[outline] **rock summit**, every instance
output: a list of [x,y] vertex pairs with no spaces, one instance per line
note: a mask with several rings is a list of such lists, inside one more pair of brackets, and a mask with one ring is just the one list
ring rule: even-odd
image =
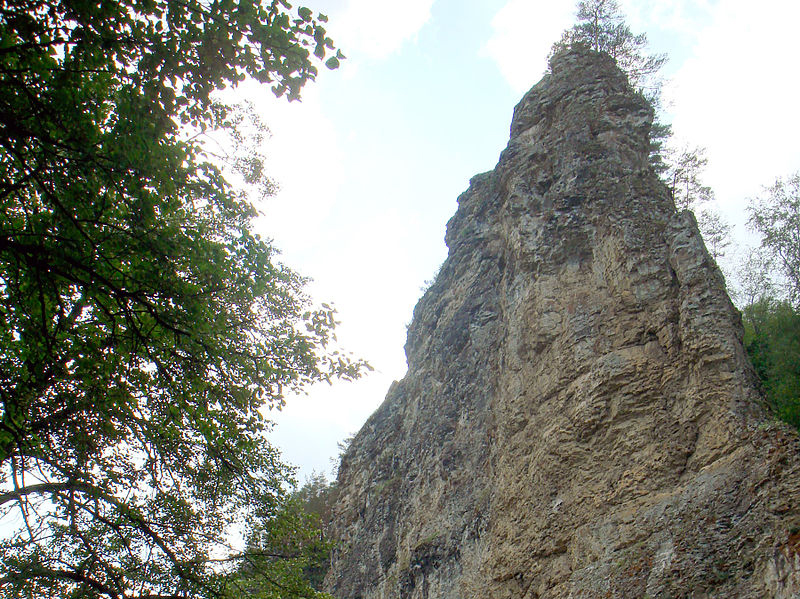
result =
[[653,110],[608,56],[579,48],[555,56],[550,71],[515,107],[510,141],[494,170],[474,177],[446,231],[449,254],[437,278],[416,306],[406,345],[409,370],[354,439],[341,464],[334,531],[338,541],[326,585],[337,599],[747,598],[787,599],[800,596],[800,445],[794,432],[769,417],[744,349],[740,315],[728,299],[722,275],[706,250],[691,212],[677,212],[669,192],[648,164]]

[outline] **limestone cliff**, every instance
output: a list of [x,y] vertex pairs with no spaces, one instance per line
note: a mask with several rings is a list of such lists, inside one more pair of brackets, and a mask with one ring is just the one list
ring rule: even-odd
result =
[[446,231],[449,255],[436,280],[417,305],[407,339],[408,375],[390,388],[386,400],[356,436],[341,465],[335,531],[339,541],[326,585],[338,599],[644,597],[796,597],[800,595],[800,450],[796,435],[767,417],[743,348],[740,317],[728,299],[720,273],[705,248],[691,213],[677,213],[668,192],[647,165],[652,110],[606,55],[572,50],[557,56],[548,75],[515,107],[509,144],[494,171],[474,177]]

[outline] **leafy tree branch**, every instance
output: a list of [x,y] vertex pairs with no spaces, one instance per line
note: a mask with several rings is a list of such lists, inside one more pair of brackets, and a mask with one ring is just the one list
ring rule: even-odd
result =
[[[258,549],[252,556],[228,543],[231,528],[243,522],[269,528],[287,520],[282,514],[291,473],[264,437],[270,426],[260,411],[266,406],[282,407],[286,392],[300,391],[313,382],[357,378],[367,365],[332,350],[335,311],[327,304],[313,310],[302,290],[306,280],[277,262],[275,249],[251,230],[257,211],[243,186],[257,187],[263,197],[274,189],[258,152],[211,151],[211,137],[228,138],[236,149],[264,131],[246,119],[247,110],[218,101],[215,92],[252,77],[293,101],[322,64],[334,69],[342,57],[324,30],[325,17],[281,0],[255,3],[239,0],[36,2],[10,0],[0,10],[0,511],[16,515],[21,529],[0,538],[0,580],[13,596],[165,598],[254,596],[232,564],[255,559],[261,596],[317,596],[300,574],[309,544],[299,543],[296,551]],[[287,538],[311,535],[309,523],[296,518],[283,527]]]

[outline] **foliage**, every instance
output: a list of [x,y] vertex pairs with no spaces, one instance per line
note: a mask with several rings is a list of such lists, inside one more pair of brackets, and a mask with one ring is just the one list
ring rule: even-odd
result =
[[[289,596],[325,596],[319,592],[330,565],[329,557],[332,543],[327,537],[327,529],[331,521],[333,505],[338,493],[336,483],[329,483],[324,474],[313,473],[300,488],[294,491],[276,512],[266,520],[258,522],[251,530],[247,542],[247,550],[235,577],[239,586],[247,590],[249,597],[275,598]],[[274,575],[276,568],[280,571],[279,577]],[[280,584],[276,584],[276,578],[280,579]]]
[[693,209],[696,205],[713,200],[713,191],[707,186],[703,185],[701,179],[702,173],[708,162],[705,156],[705,149],[700,147],[690,148],[686,146],[681,149],[668,152],[665,157],[666,168],[662,176],[670,190],[678,210],[684,210]]
[[745,326],[745,345],[754,367],[762,383],[768,400],[775,410],[778,417],[800,430],[800,311],[789,303],[768,298],[764,298],[747,306],[743,311],[743,319]]
[[761,248],[757,248],[747,253],[736,272],[737,284],[735,288],[736,303],[740,306],[747,306],[776,296],[772,273],[773,269],[773,261],[770,255]]
[[338,487],[335,481],[330,483],[324,474],[313,473],[306,481],[302,487],[292,494],[292,502],[299,508],[299,512],[308,515],[315,528],[320,549],[316,555],[317,559],[306,563],[303,570],[304,579],[315,589],[320,589],[330,566],[329,558],[330,542],[326,537],[328,529],[333,517],[333,507],[338,495]]
[[336,497],[337,489],[335,482],[329,482],[324,474],[314,472],[305,482],[302,487],[293,493],[293,498],[302,506],[304,511],[318,516],[321,523],[327,525],[330,521],[332,517],[332,508]]
[[307,483],[284,502],[278,511],[268,519],[261,521],[251,530],[239,569],[232,577],[240,588],[246,589],[248,599],[282,599],[286,597],[328,597],[319,591],[328,569],[331,543],[325,536],[323,523],[319,514],[310,510],[303,493],[309,491]]
[[[650,55],[646,53],[647,41],[646,34],[633,35],[616,0],[579,0],[576,9],[576,24],[564,32],[560,40],[554,44],[551,50],[551,57],[556,53],[575,45],[581,45],[610,55],[627,75],[630,82],[650,103],[656,110],[660,104],[660,81],[657,77],[657,73],[667,60],[666,54]],[[656,119],[651,128],[650,137],[650,162],[655,171],[660,174],[668,168],[663,155],[664,142],[671,136],[671,127]]]
[[698,217],[698,225],[701,232],[707,248],[712,257],[717,260],[725,255],[725,250],[730,244],[730,226],[718,213],[711,210],[703,210]]
[[334,479],[338,479],[341,465],[344,458],[355,437],[355,433],[351,433],[341,441],[337,442],[338,455],[330,458],[332,472]]
[[580,0],[577,5],[577,23],[563,33],[561,39],[553,46],[553,53],[577,43],[585,44],[596,51],[606,53],[616,60],[618,65],[628,76],[632,84],[638,88],[650,88],[652,98],[656,98],[658,86],[653,77],[666,61],[666,55],[649,55],[645,53],[647,42],[646,34],[634,35],[626,23],[617,0]]
[[749,223],[762,237],[761,245],[769,253],[776,263],[785,281],[788,297],[796,306],[800,298],[800,171],[784,180],[780,178],[771,186],[765,189],[766,195],[751,201],[749,208],[750,218]]
[[750,253],[740,271],[740,284],[742,299],[745,306],[742,312],[745,329],[745,344],[768,399],[779,417],[800,430],[800,310],[798,304],[800,287],[800,172],[786,179],[779,179],[771,186],[765,189],[765,195],[750,201],[750,224],[761,236],[761,247]]
[[[303,485],[292,493],[290,503],[297,514],[302,514],[307,524],[305,529],[315,531],[314,543],[304,545],[312,550],[312,559],[307,559],[303,564],[299,577],[314,589],[320,589],[330,566],[329,552],[333,545],[327,537],[333,518],[333,509],[339,493],[337,480],[329,481],[323,473],[313,472]],[[331,458],[334,470],[337,472],[343,456],[353,439],[352,435],[337,443],[339,454],[336,458]]]
[[660,121],[657,114],[651,127],[649,139],[650,141],[649,162],[654,172],[663,177],[670,167],[666,149],[666,144],[672,135],[672,130],[671,126]]
[[[263,438],[267,424],[259,411],[266,405],[281,407],[284,394],[315,381],[357,377],[363,367],[327,349],[335,322],[332,308],[308,311],[301,278],[275,261],[275,250],[249,228],[256,209],[229,183],[204,146],[204,135],[219,128],[241,143],[241,113],[213,99],[213,92],[252,77],[293,100],[334,47],[322,24],[326,18],[301,7],[294,18],[286,1],[188,0],[37,2],[8,0],[0,11],[0,418],[0,504],[3,532],[14,526],[14,534],[0,539],[0,584],[6,597],[138,598],[233,597],[245,592],[232,572],[246,556],[226,546],[233,523],[274,521],[289,472]],[[270,189],[258,155],[234,163],[246,181]],[[275,560],[268,577],[277,593],[285,573]],[[326,63],[335,68],[341,55],[337,52]]]

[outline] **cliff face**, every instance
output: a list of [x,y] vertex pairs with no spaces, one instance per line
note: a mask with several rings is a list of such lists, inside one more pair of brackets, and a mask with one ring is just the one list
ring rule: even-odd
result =
[[743,348],[740,317],[728,299],[720,273],[704,247],[691,213],[677,213],[666,189],[648,167],[648,137],[653,112],[609,58],[586,50],[558,55],[549,74],[515,108],[510,141],[494,171],[474,177],[447,229],[448,257],[435,282],[416,307],[406,347],[410,369],[355,438],[341,465],[335,531],[339,541],[326,584],[338,599],[416,598],[719,597],[800,597],[800,446],[795,435],[766,416]]

